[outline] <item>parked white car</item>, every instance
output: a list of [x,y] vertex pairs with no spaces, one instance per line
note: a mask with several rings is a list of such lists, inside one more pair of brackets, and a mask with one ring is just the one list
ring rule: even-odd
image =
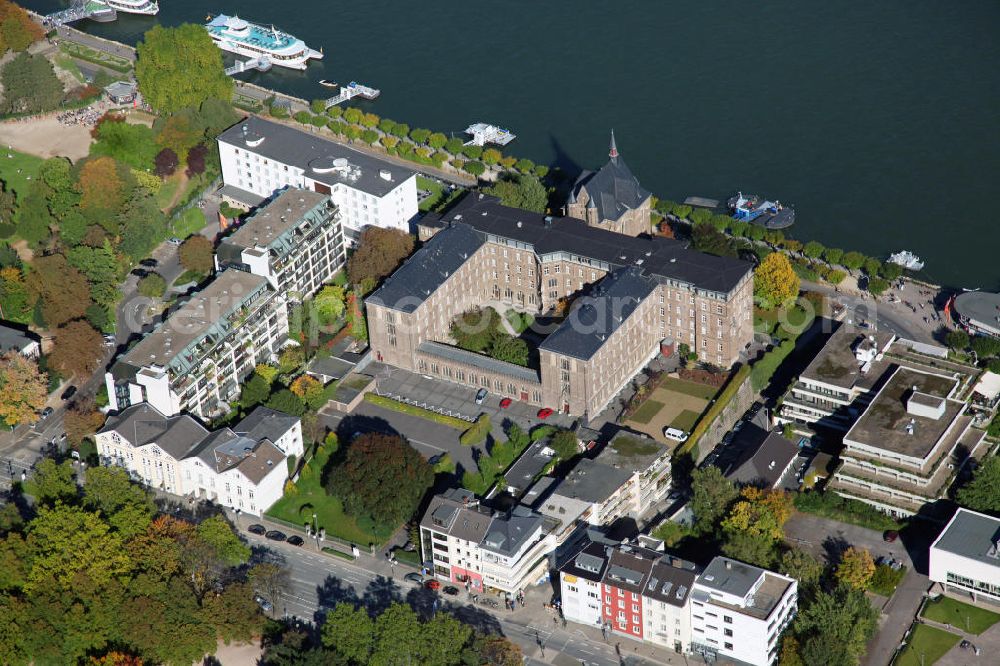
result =
[[664,427],[663,433],[666,438],[679,442],[683,442],[687,440],[689,435],[688,433],[676,428],[668,427]]

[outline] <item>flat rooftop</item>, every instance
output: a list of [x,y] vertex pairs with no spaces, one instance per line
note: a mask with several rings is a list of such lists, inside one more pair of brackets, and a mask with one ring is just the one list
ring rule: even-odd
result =
[[342,184],[381,198],[417,173],[404,166],[386,161],[299,129],[251,116],[226,130],[218,137],[218,141],[267,158],[302,169],[307,178],[332,186]]
[[996,547],[1000,540],[1000,519],[966,509],[960,507],[932,546],[932,551],[936,549],[948,552],[996,567],[1000,577],[1000,553]]
[[867,340],[867,344],[871,344],[870,336],[875,338],[874,344],[880,351],[885,349],[895,335],[890,332],[868,332],[847,324],[841,324],[799,377],[803,380],[813,379],[848,390],[855,388],[872,389],[890,364],[887,360],[873,361],[872,367],[863,374],[861,370],[862,365],[855,356],[855,347]]
[[[205,337],[216,324],[222,324],[229,315],[237,310],[253,295],[268,285],[266,278],[229,268],[221,273],[201,291],[193,295],[190,300],[172,314],[156,329],[145,337],[122,357],[122,361],[137,368],[155,365],[167,366],[191,344]],[[218,332],[224,332],[225,325]]]
[[617,434],[601,451],[595,459],[599,462],[621,469],[637,472],[645,471],[655,461],[669,451],[667,446],[647,436],[622,432]]
[[711,597],[712,604],[760,619],[765,619],[771,615],[792,582],[769,571],[725,557],[716,556],[697,579],[698,586],[721,593],[745,598],[759,581],[763,578],[753,595],[748,605],[744,606],[723,602],[718,597]]
[[573,468],[555,488],[553,493],[566,497],[592,503],[601,503],[605,501],[627,481],[631,478],[632,472],[614,467],[585,458],[581,458]]
[[295,188],[284,190],[279,196],[265,206],[259,209],[233,233],[222,241],[246,248],[259,247],[270,247],[279,237],[295,228],[311,210],[329,201],[329,196],[308,190]]
[[[944,413],[939,419],[915,415],[907,411],[906,401],[913,391],[943,398],[948,396],[957,383],[957,379],[925,373],[900,366],[874,398],[869,406],[845,437],[845,444],[856,442],[913,458],[926,458],[941,439],[946,429],[958,416],[962,408],[962,403],[946,399]],[[912,420],[913,434],[907,433],[907,426]]]

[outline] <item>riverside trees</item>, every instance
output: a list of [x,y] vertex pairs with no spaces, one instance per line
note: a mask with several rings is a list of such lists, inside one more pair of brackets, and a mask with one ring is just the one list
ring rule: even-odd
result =
[[[0,537],[0,624],[0,650],[5,664],[74,663],[115,652],[151,663],[191,663],[214,651],[217,639],[247,640],[262,630],[262,618],[247,585],[238,582],[222,587],[220,581],[249,558],[249,551],[223,519],[212,518],[198,526],[166,516],[156,517],[148,493],[130,481],[122,469],[91,468],[81,497],[70,465],[45,461],[29,488],[41,503],[38,514],[4,522],[7,529]],[[220,592],[206,592],[216,585]]]

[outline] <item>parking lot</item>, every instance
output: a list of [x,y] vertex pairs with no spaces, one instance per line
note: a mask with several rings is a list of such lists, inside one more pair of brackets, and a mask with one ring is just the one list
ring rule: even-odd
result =
[[499,427],[506,418],[528,430],[541,422],[561,427],[570,427],[574,421],[573,416],[555,413],[543,420],[538,418],[539,407],[527,404],[518,400],[512,400],[510,406],[502,409],[500,403],[504,396],[490,391],[480,405],[476,403],[477,388],[444,381],[377,363],[373,363],[365,370],[376,377],[379,394],[466,419],[475,419],[481,413],[489,414],[492,424]]

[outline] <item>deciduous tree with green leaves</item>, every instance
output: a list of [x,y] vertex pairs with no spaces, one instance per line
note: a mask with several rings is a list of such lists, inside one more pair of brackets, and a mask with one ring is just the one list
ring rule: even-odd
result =
[[370,518],[377,524],[383,526],[396,526],[412,516],[424,494],[433,481],[433,471],[424,458],[402,437],[374,432],[360,435],[351,440],[343,461],[331,471],[327,485],[328,490],[342,499],[347,510],[351,515]]
[[996,516],[1000,516],[1000,456],[993,455],[985,458],[973,474],[971,481],[958,491],[956,498],[959,504],[971,510],[989,513]]
[[694,517],[695,529],[701,534],[711,533],[715,528],[717,523],[727,511],[730,505],[738,497],[738,492],[732,483],[722,475],[721,471],[716,466],[710,466],[694,470],[691,475],[691,484],[692,494],[691,507]]
[[529,175],[505,174],[502,178],[498,179],[493,185],[483,188],[484,193],[499,197],[503,205],[541,213],[545,211],[548,205],[548,194],[545,188],[536,177]]
[[202,25],[183,24],[169,28],[157,25],[147,32],[137,46],[137,60],[135,71],[140,91],[146,101],[161,113],[171,114],[187,107],[196,108],[208,99],[231,100],[233,92],[233,80],[225,75],[221,53]]

